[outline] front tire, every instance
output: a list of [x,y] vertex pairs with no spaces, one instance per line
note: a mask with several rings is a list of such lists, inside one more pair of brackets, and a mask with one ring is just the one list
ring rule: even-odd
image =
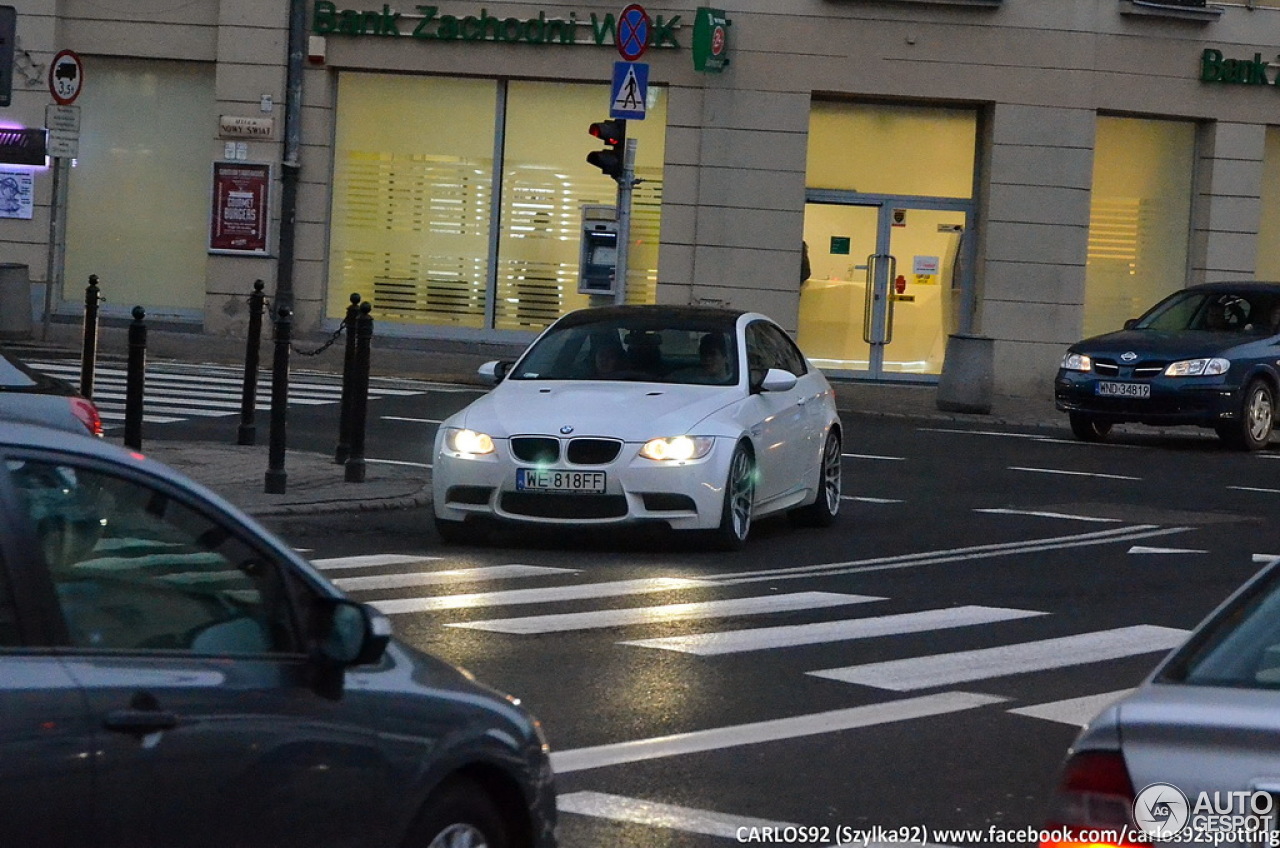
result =
[[743,549],[750,531],[753,508],[755,485],[755,464],[751,452],[745,445],[740,443],[735,449],[731,459],[725,485],[721,519],[719,527],[711,533],[714,548],[725,551],[734,551]]
[[1072,412],[1068,414],[1072,432],[1079,440],[1087,442],[1099,442],[1106,438],[1112,428],[1112,424],[1082,413]]
[[827,527],[833,524],[838,514],[842,490],[841,479],[842,471],[841,440],[839,434],[833,430],[827,434],[818,472],[818,493],[814,503],[794,510],[789,515],[794,523],[801,526]]
[[1275,410],[1275,392],[1267,381],[1255,377],[1246,387],[1237,420],[1220,424],[1215,428],[1220,438],[1231,448],[1247,451],[1256,451],[1266,447],[1270,440],[1274,426]]
[[428,799],[415,822],[404,848],[508,848],[509,844],[505,825],[497,806],[480,786],[470,781],[458,781],[447,786]]

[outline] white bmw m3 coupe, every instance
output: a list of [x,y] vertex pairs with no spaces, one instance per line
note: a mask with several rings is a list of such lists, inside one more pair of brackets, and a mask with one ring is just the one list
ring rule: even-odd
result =
[[470,537],[472,520],[485,518],[529,525],[595,526],[629,522],[662,522],[677,530],[703,531],[719,547],[736,550],[746,542],[753,519],[784,511],[800,523],[824,526],[835,521],[841,501],[841,428],[830,383],[806,359],[784,330],[764,315],[720,308],[673,306],[615,306],[580,310],[566,315],[547,328],[515,362],[488,362],[480,371],[498,383],[493,390],[441,424],[432,457],[436,527],[447,541]]

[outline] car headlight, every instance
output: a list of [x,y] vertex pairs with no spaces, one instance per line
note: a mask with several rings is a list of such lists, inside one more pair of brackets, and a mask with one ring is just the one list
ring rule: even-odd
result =
[[640,450],[640,456],[657,461],[681,461],[701,458],[709,452],[714,442],[714,438],[682,435],[674,437],[650,439]]
[[1200,358],[1173,362],[1165,369],[1164,376],[1175,377],[1204,376],[1212,376],[1224,374],[1229,370],[1230,361],[1223,358]]
[[444,435],[444,445],[447,450],[454,453],[477,455],[484,455],[493,453],[495,449],[492,438],[487,434],[463,428],[447,428]]
[[1060,367],[1065,370],[1088,372],[1092,370],[1092,362],[1090,357],[1083,354],[1072,352],[1068,352],[1063,358]]

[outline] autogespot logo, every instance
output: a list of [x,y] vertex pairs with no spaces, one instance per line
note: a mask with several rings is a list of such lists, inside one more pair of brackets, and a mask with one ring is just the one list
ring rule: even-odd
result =
[[1177,834],[1187,825],[1190,814],[1190,805],[1184,793],[1176,787],[1166,783],[1153,783],[1137,794],[1133,804],[1133,815],[1136,825],[1147,835],[1163,839],[1167,839]]

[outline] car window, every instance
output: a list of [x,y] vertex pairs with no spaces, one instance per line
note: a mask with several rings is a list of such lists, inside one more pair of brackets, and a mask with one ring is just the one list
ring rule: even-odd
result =
[[280,565],[260,555],[224,527],[164,491],[132,480],[69,464],[12,459],[6,462],[21,504],[35,532],[41,554],[51,576],[73,647],[100,649],[156,649],[218,654],[249,654],[295,652],[300,644]]
[[764,372],[771,368],[776,368],[788,371],[798,376],[802,376],[808,372],[807,362],[796,346],[782,330],[774,325],[763,321],[755,321],[747,327],[747,351],[749,366],[753,372],[753,379],[762,379]]
[[0,648],[18,646],[21,642],[17,624],[17,612],[12,592],[5,569],[3,558],[0,556]]
[[1280,688],[1280,580],[1280,572],[1274,572],[1270,580],[1255,587],[1198,633],[1163,675],[1162,679],[1193,684],[1253,688]]
[[554,328],[538,340],[507,377],[512,380],[605,380],[692,383],[731,385],[737,382],[737,357],[731,327],[714,326],[704,322],[663,323],[638,318],[601,321]]
[[1211,332],[1250,333],[1262,335],[1272,335],[1280,331],[1280,299],[1270,293],[1244,290],[1233,292],[1189,290],[1180,292],[1159,304],[1137,322],[1137,328],[1165,331],[1197,330]]

